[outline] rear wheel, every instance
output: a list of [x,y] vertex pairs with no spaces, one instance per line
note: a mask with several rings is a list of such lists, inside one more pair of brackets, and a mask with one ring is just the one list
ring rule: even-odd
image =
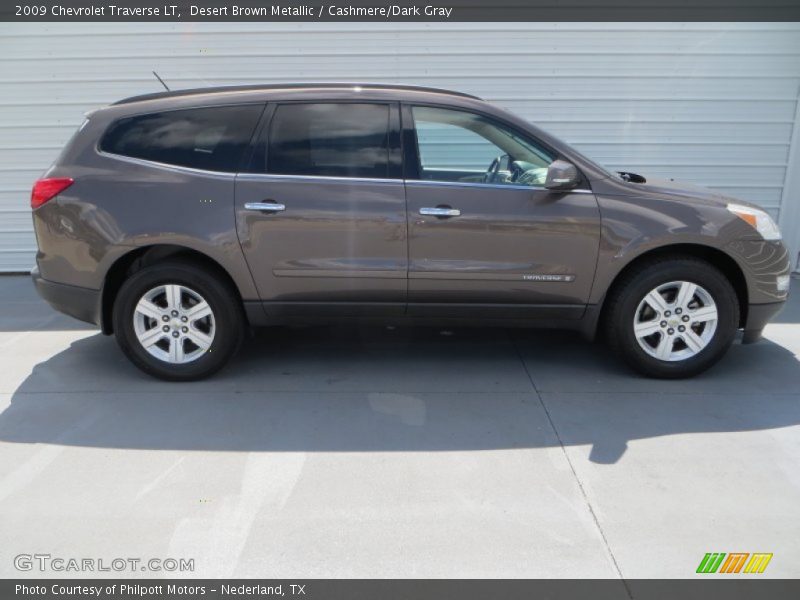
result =
[[633,368],[648,376],[664,378],[690,377],[707,369],[722,357],[733,342],[739,322],[739,308],[736,293],[729,281],[719,270],[703,260],[676,257],[655,260],[644,263],[625,275],[611,293],[607,307],[606,334],[612,348]]
[[123,284],[115,301],[113,316],[115,333],[119,344],[126,356],[139,368],[149,374],[165,380],[184,381],[200,379],[209,376],[224,366],[241,344],[244,330],[244,321],[239,300],[227,284],[194,264],[181,262],[171,262],[145,268],[135,273]]

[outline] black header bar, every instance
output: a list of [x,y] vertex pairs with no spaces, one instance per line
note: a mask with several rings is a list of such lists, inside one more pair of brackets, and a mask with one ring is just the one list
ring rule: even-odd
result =
[[697,22],[766,21],[800,21],[800,0],[500,0],[496,3],[485,0],[334,0],[320,1],[286,0],[282,1],[248,0],[108,0],[89,1],[83,0],[15,0],[11,3],[3,1],[0,11],[0,21],[53,22],[177,22],[181,21],[206,22],[220,21],[243,22],[312,22],[362,21],[369,22],[536,22],[557,21],[642,22],[665,21]]

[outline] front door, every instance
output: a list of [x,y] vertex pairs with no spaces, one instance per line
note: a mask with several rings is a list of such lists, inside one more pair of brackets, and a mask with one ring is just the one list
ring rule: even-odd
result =
[[414,163],[406,182],[409,237],[409,314],[423,316],[479,317],[532,319],[551,318],[581,318],[588,300],[598,253],[600,218],[596,199],[588,188],[556,193],[543,187],[548,165],[556,158],[555,154],[530,138],[486,116],[466,111],[424,106],[405,106],[403,112],[406,145],[414,146],[405,159]]
[[399,108],[391,103],[298,102],[269,106],[248,173],[239,173],[236,183],[237,228],[242,248],[268,315],[398,315],[404,313],[407,289],[407,241],[404,188],[400,173]]

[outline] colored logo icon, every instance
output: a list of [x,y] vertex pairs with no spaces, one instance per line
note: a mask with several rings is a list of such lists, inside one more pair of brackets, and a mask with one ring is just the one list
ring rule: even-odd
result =
[[720,573],[731,574],[735,573],[756,574],[763,573],[774,555],[770,553],[706,553],[696,570],[697,573],[707,574],[712,573]]

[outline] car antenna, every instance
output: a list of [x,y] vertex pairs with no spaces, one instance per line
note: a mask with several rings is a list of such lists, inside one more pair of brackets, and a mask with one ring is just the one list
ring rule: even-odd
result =
[[170,89],[158,74],[153,70],[152,72],[153,74],[163,86],[167,91],[171,91]]

